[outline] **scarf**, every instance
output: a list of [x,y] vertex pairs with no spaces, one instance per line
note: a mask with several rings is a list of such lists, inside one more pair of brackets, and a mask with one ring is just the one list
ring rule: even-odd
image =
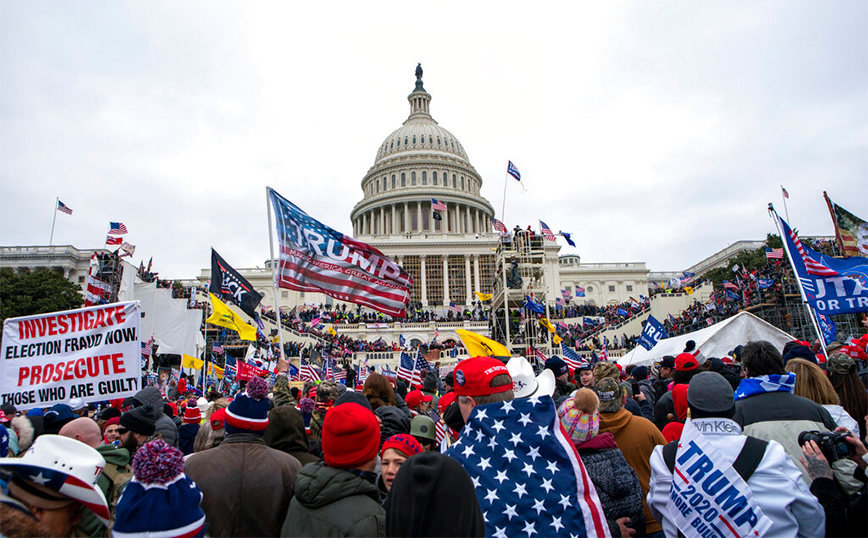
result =
[[735,401],[747,398],[758,394],[774,392],[784,392],[793,393],[795,382],[795,373],[790,372],[782,375],[774,374],[742,379],[734,396]]

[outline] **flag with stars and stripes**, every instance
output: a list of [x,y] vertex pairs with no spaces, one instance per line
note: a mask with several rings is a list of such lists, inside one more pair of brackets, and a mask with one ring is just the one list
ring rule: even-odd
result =
[[574,370],[587,365],[587,361],[580,356],[577,352],[562,342],[561,347],[564,363],[565,361],[570,369]]
[[503,223],[503,222],[495,218],[492,218],[492,224],[494,228],[499,234],[504,235],[509,235],[509,231]]
[[376,248],[332,229],[312,217],[273,190],[268,188],[268,196],[275,213],[275,228],[280,247],[278,282],[279,287],[298,291],[322,293],[334,298],[366,306],[384,314],[401,318],[406,317],[406,310],[413,281],[409,273]]
[[540,223],[541,233],[547,240],[555,242],[556,238],[552,231],[544,222],[540,220],[539,223]]
[[320,372],[316,368],[312,366],[308,360],[302,358],[301,362],[301,366],[299,370],[299,379],[302,381],[320,381]]
[[400,357],[400,361],[397,373],[397,379],[406,381],[410,384],[415,367],[415,362],[411,356],[408,353],[402,352]]
[[610,536],[609,529],[595,488],[572,442],[563,431],[553,400],[549,397],[535,397],[476,406],[470,414],[457,442],[445,453],[460,463],[472,478],[485,521],[487,537],[503,538],[517,536],[536,538],[547,536]]

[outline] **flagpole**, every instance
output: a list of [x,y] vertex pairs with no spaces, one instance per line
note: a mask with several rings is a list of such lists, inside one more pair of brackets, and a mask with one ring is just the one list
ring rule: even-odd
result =
[[506,227],[505,212],[505,201],[507,192],[507,188],[509,173],[505,174],[504,190],[503,195],[502,205],[501,220]]
[[774,219],[776,227],[783,242],[783,247],[786,253],[795,277],[803,304],[806,308],[808,315],[817,334],[825,355],[826,353],[824,338],[813,310],[807,300],[801,280],[798,276],[790,250],[786,242],[787,240],[780,225],[780,219],[771,203],[769,203],[769,213],[774,215]]
[[790,226],[792,226],[789,215],[788,214],[788,210],[786,200],[787,200],[787,196],[785,196],[785,192],[786,192],[783,186],[781,184],[781,192],[783,203],[785,209],[785,213],[787,222]]
[[56,197],[54,208],[52,223],[49,245],[50,246],[54,245],[53,244],[53,235],[55,227],[57,210],[58,205],[59,201],[59,197]]
[[270,187],[266,187],[267,212],[268,216],[268,230],[270,253],[270,264],[272,275],[272,279],[274,299],[275,315],[278,328],[278,332],[279,354],[278,359],[282,359],[287,362],[288,367],[290,362],[285,356],[283,341],[283,327],[280,308],[274,253],[272,213],[272,206],[270,198]]

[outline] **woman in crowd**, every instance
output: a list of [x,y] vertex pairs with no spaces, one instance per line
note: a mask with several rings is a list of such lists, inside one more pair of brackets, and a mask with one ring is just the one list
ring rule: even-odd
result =
[[785,367],[787,371],[795,373],[796,377],[794,391],[795,395],[807,398],[821,405],[829,411],[838,426],[842,426],[859,436],[861,431],[858,424],[840,404],[839,397],[832,384],[820,367],[806,359],[796,358],[787,362]]
[[391,490],[395,477],[403,463],[411,456],[425,451],[415,438],[407,434],[399,434],[389,437],[384,443],[380,453],[381,476],[378,485],[381,492],[387,494]]
[[634,531],[641,535],[646,531],[642,504],[642,490],[636,473],[629,465],[614,440],[613,434],[608,432],[599,434],[599,398],[593,390],[581,388],[558,408],[558,414],[565,431],[571,438],[594,485],[613,536],[631,536]]
[[831,382],[840,399],[840,404],[847,413],[859,422],[859,432],[853,431],[858,436],[868,434],[868,426],[864,417],[868,414],[868,393],[866,393],[866,387],[856,372],[856,361],[851,357],[842,353],[831,353],[827,361],[826,368]]
[[367,397],[374,412],[381,406],[396,406],[396,399],[395,392],[391,385],[385,376],[375,373],[371,373],[365,381],[363,391],[363,395]]

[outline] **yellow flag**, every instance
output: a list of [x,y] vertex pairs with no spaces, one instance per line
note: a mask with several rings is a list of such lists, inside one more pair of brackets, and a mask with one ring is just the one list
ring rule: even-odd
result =
[[256,329],[245,322],[224,303],[213,294],[209,294],[211,298],[213,313],[205,322],[220,326],[234,330],[238,332],[241,340],[252,341],[256,341]]
[[335,329],[331,326],[329,326],[327,331],[329,335],[333,336],[337,336],[337,333]]
[[208,370],[210,375],[216,375],[217,379],[222,379],[224,375],[224,369],[216,366],[214,363],[209,363]]
[[184,368],[191,368],[197,370],[201,370],[204,365],[204,361],[188,355],[182,353],[182,359],[181,366]]
[[694,288],[689,286],[684,288],[685,292],[689,295],[693,293],[694,292]]
[[553,344],[558,345],[560,344],[562,339],[561,338],[559,335],[555,334],[552,339]]
[[511,357],[510,351],[503,345],[495,341],[473,332],[462,329],[456,329],[456,332],[470,355],[473,356],[484,356],[508,359]]
[[474,292],[477,297],[478,297],[480,301],[488,301],[492,299],[493,295],[494,294],[487,294],[479,292]]
[[549,322],[547,318],[543,317],[542,316],[539,320],[540,325],[541,325],[547,329],[550,333],[556,333],[556,330],[553,325]]

